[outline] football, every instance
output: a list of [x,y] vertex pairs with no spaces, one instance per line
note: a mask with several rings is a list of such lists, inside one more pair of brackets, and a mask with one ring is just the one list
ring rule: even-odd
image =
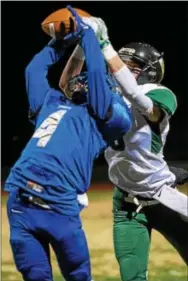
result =
[[[76,25],[74,17],[73,17],[71,12],[66,8],[62,8],[52,13],[43,21],[41,25],[42,29],[45,33],[53,38],[58,39],[63,39],[65,35],[75,31],[76,27]],[[74,8],[80,17],[89,17],[92,16],[88,13],[80,9]]]

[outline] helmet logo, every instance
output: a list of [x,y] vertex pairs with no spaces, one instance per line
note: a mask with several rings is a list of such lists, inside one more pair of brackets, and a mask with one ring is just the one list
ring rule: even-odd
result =
[[120,54],[124,52],[128,53],[128,54],[132,55],[137,51],[135,49],[131,48],[124,48],[124,47],[120,49],[119,52]]
[[156,72],[154,71],[150,71],[148,74],[152,76],[155,76],[156,74]]

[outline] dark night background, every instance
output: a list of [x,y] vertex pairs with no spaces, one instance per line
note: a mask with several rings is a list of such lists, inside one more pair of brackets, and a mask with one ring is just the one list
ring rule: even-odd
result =
[[[188,141],[188,60],[188,23],[186,6],[187,2],[95,2],[87,1],[79,2],[37,2],[11,2],[2,2],[2,57],[2,154],[2,167],[8,166],[12,166],[19,156],[24,146],[33,132],[33,127],[29,122],[27,116],[28,107],[27,98],[25,90],[24,69],[35,53],[39,51],[51,39],[41,31],[40,24],[49,14],[56,10],[64,7],[68,4],[85,10],[95,16],[103,18],[107,25],[111,41],[116,49],[131,41],[143,41],[155,46],[159,51],[163,51],[165,55],[166,67],[166,72],[163,84],[175,92],[178,100],[178,109],[171,121],[171,130],[167,140],[165,151],[165,155],[167,160],[183,161],[188,160],[188,151],[187,147]],[[61,71],[57,68],[51,82],[55,82]],[[104,164],[103,156],[96,162],[99,164]]]

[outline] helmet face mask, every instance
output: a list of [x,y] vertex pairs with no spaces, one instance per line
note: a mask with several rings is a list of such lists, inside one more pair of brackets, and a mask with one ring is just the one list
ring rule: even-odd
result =
[[75,103],[81,104],[82,103],[86,102],[86,99],[88,91],[87,74],[86,72],[83,72],[78,75],[77,75],[70,79],[67,86],[66,93],[67,97],[73,101]]
[[[81,72],[80,74],[75,76],[69,80],[66,90],[66,93],[65,93],[68,99],[77,104],[82,104],[87,102],[87,95],[89,90],[88,87],[88,77],[87,72]],[[114,77],[110,73],[106,73],[106,81],[109,88],[112,92],[120,93],[121,92],[119,87]]]
[[[148,44],[140,43],[134,42],[136,43],[131,43],[126,45],[118,51],[118,53],[120,57],[127,65],[132,73],[133,73],[136,79],[138,84],[153,83],[160,83],[164,76],[164,65],[163,54],[161,54],[153,47]],[[130,62],[134,62],[137,66],[137,70],[136,72],[136,68],[134,68],[130,67]],[[138,73],[138,69],[140,69],[140,73]]]
[[70,79],[68,83],[67,90],[69,93],[69,95],[71,98],[74,93],[83,92],[88,92],[87,75],[87,73],[85,72],[83,72],[78,75],[77,75]]

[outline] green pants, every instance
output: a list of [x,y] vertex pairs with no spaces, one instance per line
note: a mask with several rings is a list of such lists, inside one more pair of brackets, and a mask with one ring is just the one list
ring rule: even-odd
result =
[[126,203],[124,200],[124,194],[115,188],[113,200],[113,208],[114,218],[113,233],[115,254],[120,267],[121,280],[126,281],[147,281],[147,271],[149,258],[150,240],[151,230],[155,229],[161,233],[177,250],[184,261],[188,264],[188,223],[179,215],[161,204],[145,207],[136,215],[135,211],[137,206],[131,203]]

